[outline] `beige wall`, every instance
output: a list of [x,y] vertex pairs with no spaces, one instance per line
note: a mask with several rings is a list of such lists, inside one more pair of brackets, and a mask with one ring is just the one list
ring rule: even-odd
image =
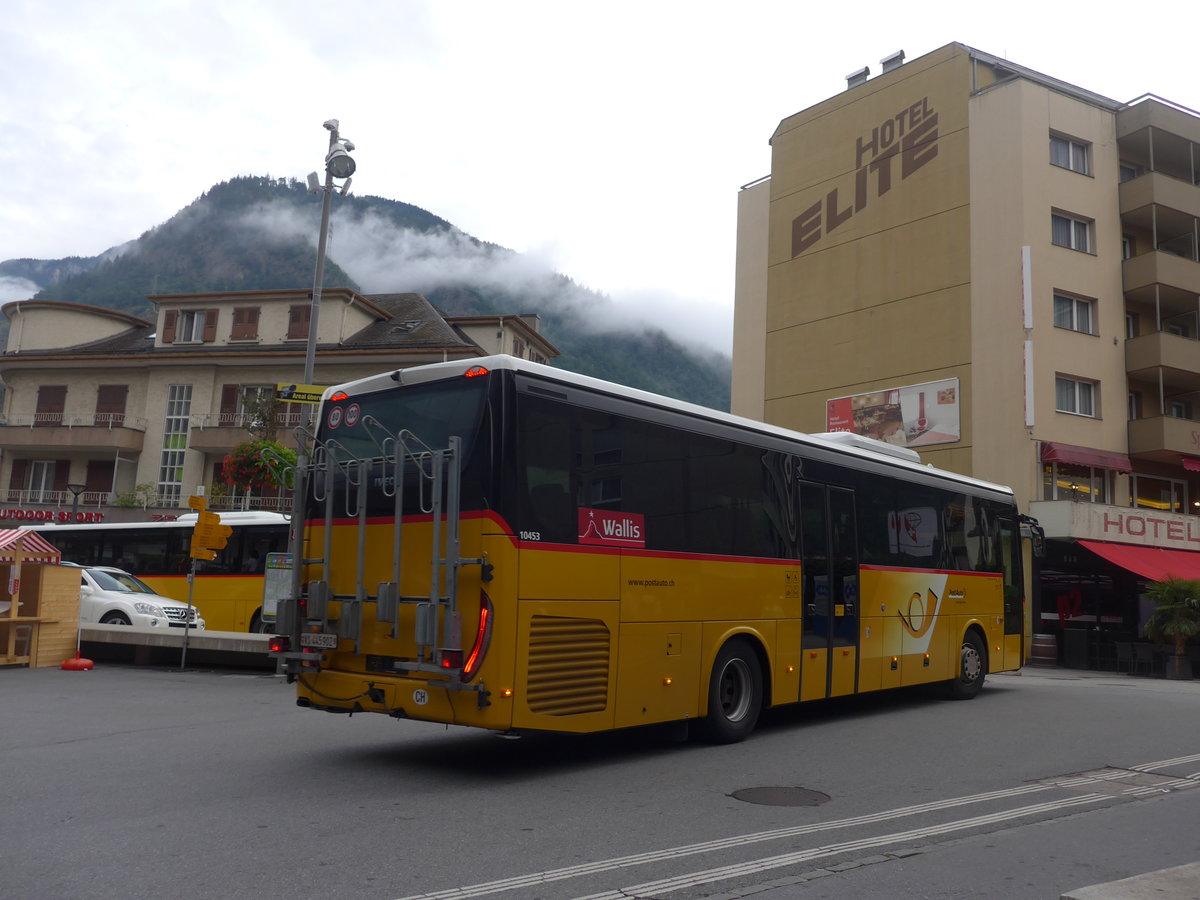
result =
[[101,340],[122,333],[130,327],[131,319],[123,315],[108,315],[95,311],[90,307],[81,307],[74,310],[67,308],[65,304],[61,307],[42,304],[31,314],[27,314],[19,302],[7,305],[6,311],[10,319],[7,346],[8,352],[31,351],[60,348],[63,344],[64,335],[77,335],[82,339],[77,342]]
[[770,179],[745,186],[738,195],[734,325],[733,330],[733,361],[731,391],[731,413],[761,421],[764,413],[765,379],[765,341],[767,298],[767,251],[770,204]]
[[[1117,215],[1117,157],[1113,113],[1026,80],[1016,80],[976,95],[970,105],[971,200],[971,258],[972,354],[977,372],[987,372],[987,378],[976,378],[972,414],[975,435],[974,475],[1013,486],[1022,507],[1041,498],[1041,474],[1034,441],[1051,440],[1122,452],[1127,448],[1124,349],[1124,306],[1121,283],[1121,234]],[[1055,374],[1099,381],[1099,416],[1092,418],[1055,412]],[[1053,295],[1056,290],[1095,300],[1096,334],[1082,334],[1053,326]],[[1052,245],[1049,220],[1053,209],[1094,220],[1094,253],[1085,253]],[[1049,164],[1049,137],[1051,132],[1091,144],[1091,177]],[[1022,248],[1028,248],[1032,321],[1025,322],[1023,305]],[[1025,384],[1023,344],[1031,340],[1033,363],[1032,384]],[[1032,389],[1033,425],[1026,427],[1026,395]]]
[[966,53],[951,45],[783,121],[773,141],[766,335],[765,406],[766,420],[805,431],[823,431],[827,399],[953,377],[960,379],[964,433],[960,442],[921,450],[923,459],[969,472],[971,439],[970,238],[967,106],[970,72]]

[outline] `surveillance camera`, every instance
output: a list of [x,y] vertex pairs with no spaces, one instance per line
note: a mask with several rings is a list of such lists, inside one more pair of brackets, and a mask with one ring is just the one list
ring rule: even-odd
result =
[[348,152],[355,150],[355,146],[353,142],[348,140],[344,140],[343,144],[345,148]]
[[331,131],[337,131],[339,127],[339,120],[335,119],[330,119],[323,122],[323,127]]

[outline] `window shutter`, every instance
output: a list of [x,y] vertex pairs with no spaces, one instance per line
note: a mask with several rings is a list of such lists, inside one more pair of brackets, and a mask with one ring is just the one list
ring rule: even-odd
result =
[[61,425],[63,420],[63,413],[65,408],[66,386],[43,385],[38,389],[35,425]]
[[175,340],[178,317],[178,310],[169,310],[164,313],[163,324],[163,332],[162,339],[163,343],[173,343]]
[[100,425],[123,425],[128,389],[128,385],[98,385],[95,424]]
[[307,305],[297,305],[289,308],[289,321],[287,337],[291,339],[302,339],[307,337],[311,311],[311,307]]
[[227,384],[222,386],[218,424],[222,426],[231,426],[236,424],[236,420],[238,407],[239,385],[235,384]]
[[100,460],[94,459],[88,461],[85,480],[87,493],[108,493],[113,489],[114,483],[115,462],[107,460]]
[[[27,475],[28,463],[28,459],[13,459],[10,477],[10,492],[22,492],[25,488],[25,483]],[[10,493],[10,502],[14,499]]]
[[231,338],[235,340],[252,340],[258,338],[258,328],[260,309],[254,307],[234,308]]
[[212,342],[216,340],[217,328],[219,309],[214,308],[205,310],[205,319],[202,338],[203,342]]
[[70,466],[70,460],[56,460],[54,465],[53,490],[63,492],[67,491],[67,484],[69,480]]

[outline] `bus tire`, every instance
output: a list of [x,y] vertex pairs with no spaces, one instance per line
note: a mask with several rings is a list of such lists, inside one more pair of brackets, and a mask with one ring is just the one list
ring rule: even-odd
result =
[[249,628],[249,633],[266,633],[261,616],[261,611],[256,611],[252,616]]
[[987,660],[986,649],[976,630],[969,630],[964,636],[960,652],[959,675],[949,682],[949,695],[951,699],[960,700],[972,699],[978,694],[983,685],[987,669]]
[[708,691],[708,713],[701,726],[701,737],[712,743],[733,743],[743,741],[754,730],[763,702],[763,676],[758,656],[748,640],[734,638],[722,647],[714,663]]

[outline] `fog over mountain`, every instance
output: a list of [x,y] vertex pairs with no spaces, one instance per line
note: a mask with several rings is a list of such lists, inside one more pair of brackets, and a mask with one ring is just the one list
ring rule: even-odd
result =
[[[509,250],[468,235],[431,212],[383,197],[334,196],[324,286],[348,286],[363,293],[420,292],[448,315],[539,313],[545,334],[562,352],[556,366],[727,410],[728,406],[730,359],[700,338],[722,330],[694,312],[682,298],[644,296],[620,303],[553,270],[550,260]],[[322,197],[293,179],[248,176],[217,184],[166,222],[99,257],[0,261],[0,301],[36,298],[85,303],[147,315],[152,311],[145,297],[150,294],[311,287]]]

